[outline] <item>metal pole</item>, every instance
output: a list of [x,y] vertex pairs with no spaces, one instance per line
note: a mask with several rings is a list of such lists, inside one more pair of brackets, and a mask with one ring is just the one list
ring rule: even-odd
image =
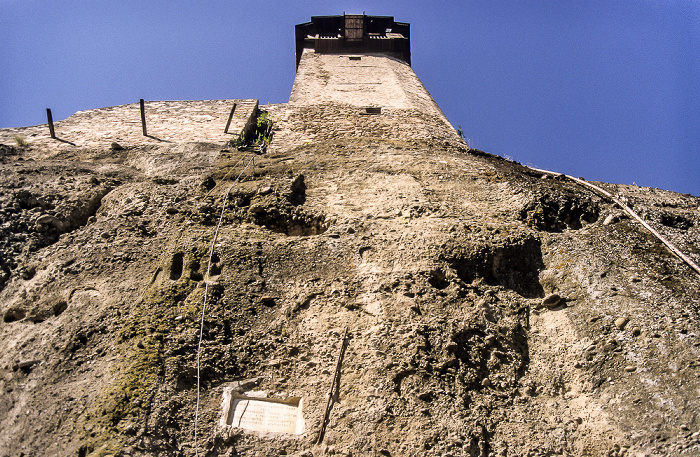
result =
[[51,110],[52,109],[48,108],[46,110],[49,129],[50,131],[50,135],[52,139],[56,139],[56,138],[53,121]]
[[146,125],[145,112],[144,99],[140,99],[140,108],[142,127],[143,135],[148,137]]
[[227,122],[224,132],[226,134],[228,134],[228,131],[237,105],[238,104],[234,103]]
[[340,352],[337,363],[331,388],[328,393],[328,399],[320,431],[316,443],[320,445],[324,438],[332,407],[340,385],[341,366],[343,361],[345,351],[348,344],[348,328],[346,326],[342,341]]

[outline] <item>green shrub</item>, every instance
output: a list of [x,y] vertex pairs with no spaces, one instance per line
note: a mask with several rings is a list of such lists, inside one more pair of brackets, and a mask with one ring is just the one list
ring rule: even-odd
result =
[[235,147],[254,146],[269,145],[271,138],[271,134],[273,123],[266,111],[260,111],[256,119],[256,123],[254,129],[247,134],[243,133],[236,138],[230,141],[231,146]]

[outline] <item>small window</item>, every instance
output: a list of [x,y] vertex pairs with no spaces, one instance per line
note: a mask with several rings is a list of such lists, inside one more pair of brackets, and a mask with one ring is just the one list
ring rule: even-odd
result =
[[382,110],[382,108],[380,107],[366,107],[365,110],[365,114],[374,114],[376,115],[381,114]]
[[361,60],[361,56],[349,56],[349,60],[354,61],[359,61]]

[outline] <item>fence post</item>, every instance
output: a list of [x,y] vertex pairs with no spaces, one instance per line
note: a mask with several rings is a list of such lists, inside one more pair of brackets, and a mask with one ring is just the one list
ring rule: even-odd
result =
[[50,131],[50,135],[52,139],[56,139],[56,138],[53,121],[51,110],[52,109],[48,108],[46,110],[49,129]]
[[140,109],[142,126],[143,136],[148,136],[147,133],[146,121],[145,116],[145,112],[144,99],[140,99]]

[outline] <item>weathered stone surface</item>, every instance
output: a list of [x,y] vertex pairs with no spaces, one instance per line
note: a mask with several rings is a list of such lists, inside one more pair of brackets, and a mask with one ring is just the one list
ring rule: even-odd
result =
[[[62,151],[69,153],[76,148],[101,148],[106,153],[123,153],[133,145],[147,145],[160,146],[172,143],[190,142],[225,143],[241,132],[250,118],[258,102],[253,99],[232,99],[228,100],[156,101],[146,101],[146,116],[148,136],[143,136],[139,103],[87,110],[78,112],[66,119],[54,122],[56,135],[62,142],[51,138],[46,125],[0,129],[0,145],[14,144],[14,136],[19,135],[25,137],[30,149],[43,152]],[[227,135],[224,131],[229,115],[235,103],[236,109]],[[114,142],[123,149],[111,147]],[[140,160],[148,160],[145,156]],[[5,156],[0,153],[0,158]]]
[[614,323],[616,327],[620,330],[624,329],[627,324],[629,321],[629,319],[625,317],[620,317],[616,319]]
[[[0,455],[192,455],[200,322],[204,291],[208,290],[200,353],[199,455],[315,455],[327,451],[339,455],[561,455],[675,455],[696,453],[700,355],[695,336],[700,334],[698,277],[628,218],[607,226],[598,216],[618,212],[611,204],[560,178],[547,179],[518,164],[467,148],[404,65],[372,58],[361,83],[341,96],[344,75],[330,75],[326,89],[317,77],[303,92],[298,85],[292,103],[266,107],[275,124],[273,142],[232,188],[213,250],[212,241],[226,192],[253,153],[227,148],[223,128],[230,102],[162,102],[150,133],[168,142],[142,136],[134,105],[75,114],[57,129],[76,145],[50,140],[44,128],[24,128],[30,146],[0,154],[0,366],[5,367],[0,408]],[[303,398],[304,434],[263,436],[219,427],[221,393],[227,386],[276,398]],[[700,241],[700,198],[660,190],[602,183],[647,217],[652,225],[697,260]],[[346,326],[350,335],[324,447],[315,446]],[[384,109],[374,116],[359,110],[366,101],[349,96],[373,93]],[[530,311],[563,296],[569,306],[546,312]],[[387,87],[364,88],[372,72],[386,72],[376,80]],[[621,315],[634,318],[631,332],[615,322]],[[17,129],[0,130],[0,142],[17,133]],[[335,67],[326,58],[315,61],[319,69]],[[125,146],[120,152],[109,147],[114,140]]]
[[619,217],[615,214],[609,214],[605,219],[603,222],[603,225],[606,226],[610,225],[619,221]]

